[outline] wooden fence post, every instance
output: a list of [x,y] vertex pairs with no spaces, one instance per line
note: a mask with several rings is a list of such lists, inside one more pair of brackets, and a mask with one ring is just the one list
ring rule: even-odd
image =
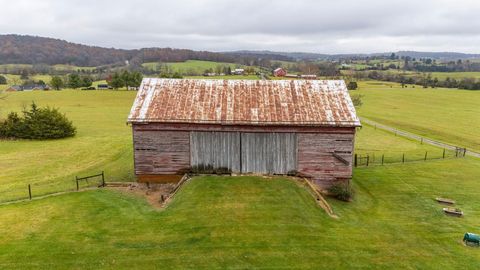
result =
[[384,165],[384,154],[382,154],[382,163],[380,164]]
[[354,157],[354,165],[356,168],[358,163],[357,162],[358,158],[357,160],[357,154],[355,154]]
[[104,171],[102,171],[102,187],[105,187],[105,180],[104,175]]
[[467,149],[465,148],[464,147],[463,157],[465,157]]
[[445,147],[443,150],[443,159],[445,159]]
[[32,199],[31,186],[29,183],[28,185],[29,197],[30,201]]
[[366,165],[368,168],[369,164],[369,155],[367,155],[367,160]]
[[426,150],[425,155],[424,161],[428,160],[427,159],[427,154],[428,152]]
[[423,144],[423,136],[421,139],[421,144]]
[[402,163],[406,162],[405,161],[405,153],[403,153],[402,158]]
[[78,192],[79,189],[78,176],[74,177],[77,179],[75,179],[76,181],[76,188]]

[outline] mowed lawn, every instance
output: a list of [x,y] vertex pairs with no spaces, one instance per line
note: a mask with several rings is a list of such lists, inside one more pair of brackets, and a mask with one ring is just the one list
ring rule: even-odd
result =
[[480,151],[480,91],[473,91],[453,89],[432,88],[424,89],[418,86],[401,89],[400,84],[370,81],[360,83],[360,89],[353,92],[363,95],[363,105],[357,111],[359,115],[384,124],[456,145],[462,146],[473,150]]
[[27,185],[31,183],[34,196],[75,187],[74,176],[82,176],[100,172],[104,170],[109,181],[133,181],[133,165],[131,128],[126,125],[126,119],[135,96],[137,92],[117,91],[97,91],[65,90],[43,92],[37,91],[8,93],[5,100],[0,100],[0,118],[4,117],[11,111],[21,111],[23,106],[28,106],[33,100],[40,106],[49,106],[56,107],[70,119],[77,128],[77,135],[72,138],[57,140],[38,141],[20,140],[16,141],[0,139],[0,202],[28,195]]
[[[461,240],[465,231],[480,232],[480,200],[477,193],[480,168],[478,161],[468,158],[464,160],[451,160],[357,169],[353,180],[356,196],[354,202],[346,203],[328,199],[340,219],[332,219],[319,208],[309,191],[297,183],[283,178],[268,179],[257,177],[197,177],[186,184],[165,210],[154,210],[141,198],[108,190],[81,192],[30,202],[0,207],[0,268],[37,269],[41,268],[112,269],[253,269],[359,269],[478,269],[480,258],[479,248],[465,247]],[[447,217],[441,210],[443,206],[434,201],[435,196],[445,196],[457,200],[458,206],[466,213],[464,218]]]

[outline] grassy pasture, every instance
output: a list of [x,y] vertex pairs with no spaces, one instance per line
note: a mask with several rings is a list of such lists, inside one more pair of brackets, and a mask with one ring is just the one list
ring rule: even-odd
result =
[[449,143],[480,151],[480,91],[474,91],[438,88],[434,89],[424,89],[420,87],[402,89],[399,84],[386,82],[366,81],[359,84],[360,88],[354,93],[363,95],[363,106],[357,110],[359,115],[384,124]]
[[[90,174],[105,170],[108,181],[133,181],[132,169],[133,163],[130,126],[124,125],[136,92],[130,91],[96,91],[64,90],[62,91],[40,91],[7,93],[7,100],[0,101],[0,118],[4,117],[11,111],[21,111],[22,107],[34,100],[38,105],[57,107],[71,119],[79,131],[75,137],[63,140],[47,141],[0,141],[0,148],[5,151],[0,151],[0,167],[7,169],[0,170],[0,201],[2,201],[27,195],[26,188],[28,184],[32,184],[33,194],[37,195],[75,187],[74,176]],[[382,153],[399,159],[402,152],[406,152],[408,157],[421,158],[425,152],[441,154],[441,149],[420,144],[371,127],[366,126],[359,130],[356,146],[359,154],[381,155]]]
[[[167,269],[261,268],[340,269],[358,268],[429,269],[478,269],[474,263],[480,261],[478,249],[467,248],[460,243],[465,231],[480,233],[480,201],[477,193],[480,168],[478,159],[466,158],[379,166],[355,169],[353,185],[357,195],[352,203],[328,200],[341,219],[331,219],[319,208],[307,190],[295,183],[282,178],[268,179],[253,177],[198,177],[184,186],[167,209],[160,211],[153,209],[141,198],[108,190],[81,192],[30,202],[0,207],[0,268],[43,269],[73,268],[92,269],[158,268]],[[64,91],[9,93],[5,101],[0,101],[0,119],[12,110],[19,110],[33,100],[39,104],[57,107],[69,117],[78,128],[77,136],[66,140],[46,141],[0,141],[0,200],[26,195],[26,185],[31,182],[35,195],[74,187],[74,176],[106,171],[108,181],[133,181],[131,132],[125,121],[136,92],[120,91]],[[478,134],[478,96],[476,92],[440,89],[401,89],[398,85],[380,82],[365,82],[355,92],[364,95],[364,104],[359,110],[360,115],[414,132],[454,139],[451,134],[439,132],[448,126],[460,130],[460,142],[476,141],[472,134]],[[356,153],[395,153],[406,152],[417,155],[440,149],[402,138],[365,125],[357,134]],[[456,199],[466,216],[460,219],[445,216],[434,199],[437,195]],[[418,124],[429,124],[430,129],[418,129]]]
[[32,184],[33,193],[41,194],[75,187],[74,176],[96,173],[104,169],[108,178],[112,181],[125,181],[133,179],[132,170],[132,157],[131,128],[125,125],[127,116],[136,93],[132,91],[97,91],[66,90],[62,91],[40,91],[8,93],[6,99],[0,102],[0,118],[5,117],[9,111],[21,111],[23,106],[28,106],[31,101],[35,101],[39,106],[50,106],[60,108],[74,124],[77,128],[77,136],[68,139],[47,141],[30,141],[26,140],[14,141],[0,140],[0,182],[0,201],[27,195],[26,190],[26,184]]
[[[356,169],[353,184],[357,192],[355,200],[349,203],[329,200],[340,219],[336,220],[329,217],[318,207],[308,191],[290,180],[249,177],[199,177],[187,183],[166,210],[154,210],[141,198],[106,190],[75,193],[33,202],[0,207],[0,267],[30,269],[46,268],[119,269],[133,268],[138,269],[152,268],[173,269],[191,268],[200,269],[241,268],[351,269],[356,268],[381,269],[477,269],[480,256],[478,249],[462,246],[461,239],[465,231],[477,232],[480,219],[477,176],[480,172],[477,160],[465,159]],[[446,217],[441,210],[442,206],[433,201],[434,196],[447,196],[455,199],[466,214],[464,218]]]
[[78,66],[61,64],[57,64],[52,66],[55,70],[64,71],[74,71],[85,70],[92,71],[96,69],[96,67],[92,67]]
[[416,72],[412,71],[394,70],[389,70],[387,71],[378,71],[381,72],[395,74],[404,74],[405,77],[412,77],[414,76],[421,77],[424,75],[431,74],[431,78],[436,78],[441,81],[443,81],[448,77],[452,79],[460,80],[464,78],[471,78],[480,79],[480,72]]
[[[214,70],[218,66],[230,66],[231,69],[235,69],[237,67],[243,67],[237,64],[209,61],[192,60],[188,60],[184,62],[161,63],[167,65],[171,68],[173,72],[177,72],[183,74],[203,74],[205,70],[210,68]],[[145,68],[147,68],[158,72],[157,67],[159,63],[155,62],[146,63],[142,64]]]
[[260,78],[256,75],[225,75],[223,76],[187,76],[184,78],[195,79],[203,79],[222,80],[257,80]]
[[[381,158],[384,154],[384,162],[389,163],[402,162],[402,155],[405,154],[405,161],[415,161],[424,159],[426,151],[428,159],[435,159],[443,157],[443,149],[426,144],[422,144],[418,141],[405,138],[400,136],[396,136],[390,132],[374,128],[374,127],[364,124],[362,128],[357,130],[355,142],[355,153],[361,156],[369,155],[371,163],[381,163]],[[451,158],[455,156],[454,151],[446,151],[446,158]]]
[[[61,190],[74,187],[74,176],[94,173],[106,169],[107,179],[111,181],[128,181],[133,180],[132,169],[133,165],[130,127],[124,124],[136,92],[118,91],[95,91],[65,90],[42,92],[38,91],[28,92],[8,93],[6,100],[0,102],[0,118],[5,117],[7,113],[13,110],[19,111],[33,100],[43,107],[47,105],[57,107],[69,117],[78,129],[78,134],[73,138],[55,141],[0,141],[0,148],[5,151],[0,152],[0,167],[7,169],[0,170],[0,201],[27,195],[25,186],[32,184],[35,195]],[[427,150],[429,158],[441,156],[443,150],[427,145],[422,145],[418,142],[395,136],[385,131],[377,130],[369,126],[364,126],[358,133],[356,141],[356,152],[360,155],[374,155],[378,158],[384,153],[386,162],[400,162],[402,152],[406,154],[407,159],[421,159]],[[385,89],[381,88],[383,92],[374,92],[373,100],[381,98]],[[365,103],[360,112],[372,105],[366,96]],[[371,93],[363,85],[359,93]],[[380,120],[373,117],[367,116],[375,120]]]

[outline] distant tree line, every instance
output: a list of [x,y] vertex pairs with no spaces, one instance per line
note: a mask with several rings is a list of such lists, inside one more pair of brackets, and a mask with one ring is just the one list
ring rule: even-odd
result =
[[128,89],[130,87],[139,87],[143,78],[143,76],[140,72],[134,71],[135,72],[130,72],[126,70],[125,70],[121,72],[116,72],[107,78],[107,82],[112,88],[116,89],[124,87]]
[[403,74],[387,73],[375,71],[371,71],[369,72],[356,72],[354,76],[358,79],[370,79],[384,81],[396,82],[402,84],[402,86],[409,84],[418,85],[426,88],[430,87],[434,88],[438,87],[451,88],[455,88],[471,90],[480,90],[480,81],[474,78],[468,78],[456,79],[448,77],[444,80],[440,80],[429,73],[424,73],[421,75],[409,75]]
[[72,73],[67,76],[62,78],[61,76],[54,76],[51,78],[50,85],[53,89],[58,90],[59,90],[65,87],[69,88],[76,89],[84,87],[91,87],[94,80],[95,79],[88,75],[80,75],[76,73]]

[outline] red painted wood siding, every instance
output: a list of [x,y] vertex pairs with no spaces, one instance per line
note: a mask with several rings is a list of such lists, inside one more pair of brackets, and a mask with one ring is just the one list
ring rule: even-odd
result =
[[189,132],[163,131],[139,131],[134,129],[133,137],[134,143],[134,148],[135,170],[136,175],[167,174],[176,174],[190,166],[190,139]]
[[[354,134],[335,134],[313,133],[302,133],[297,135],[298,141],[298,171],[313,178],[315,183],[323,187],[327,187],[336,181],[344,179],[350,179],[352,176]],[[334,152],[350,162],[348,166],[333,155]]]
[[[311,177],[319,187],[327,187],[336,181],[352,178],[353,154],[355,128],[329,127],[302,127],[280,126],[273,127],[251,126],[229,126],[196,124],[192,125],[184,124],[133,124],[134,133],[135,173],[139,175],[160,174],[175,174],[190,166],[190,131],[212,131],[261,132],[293,132],[297,134],[297,171]],[[334,152],[349,162],[348,166],[334,156]]]

